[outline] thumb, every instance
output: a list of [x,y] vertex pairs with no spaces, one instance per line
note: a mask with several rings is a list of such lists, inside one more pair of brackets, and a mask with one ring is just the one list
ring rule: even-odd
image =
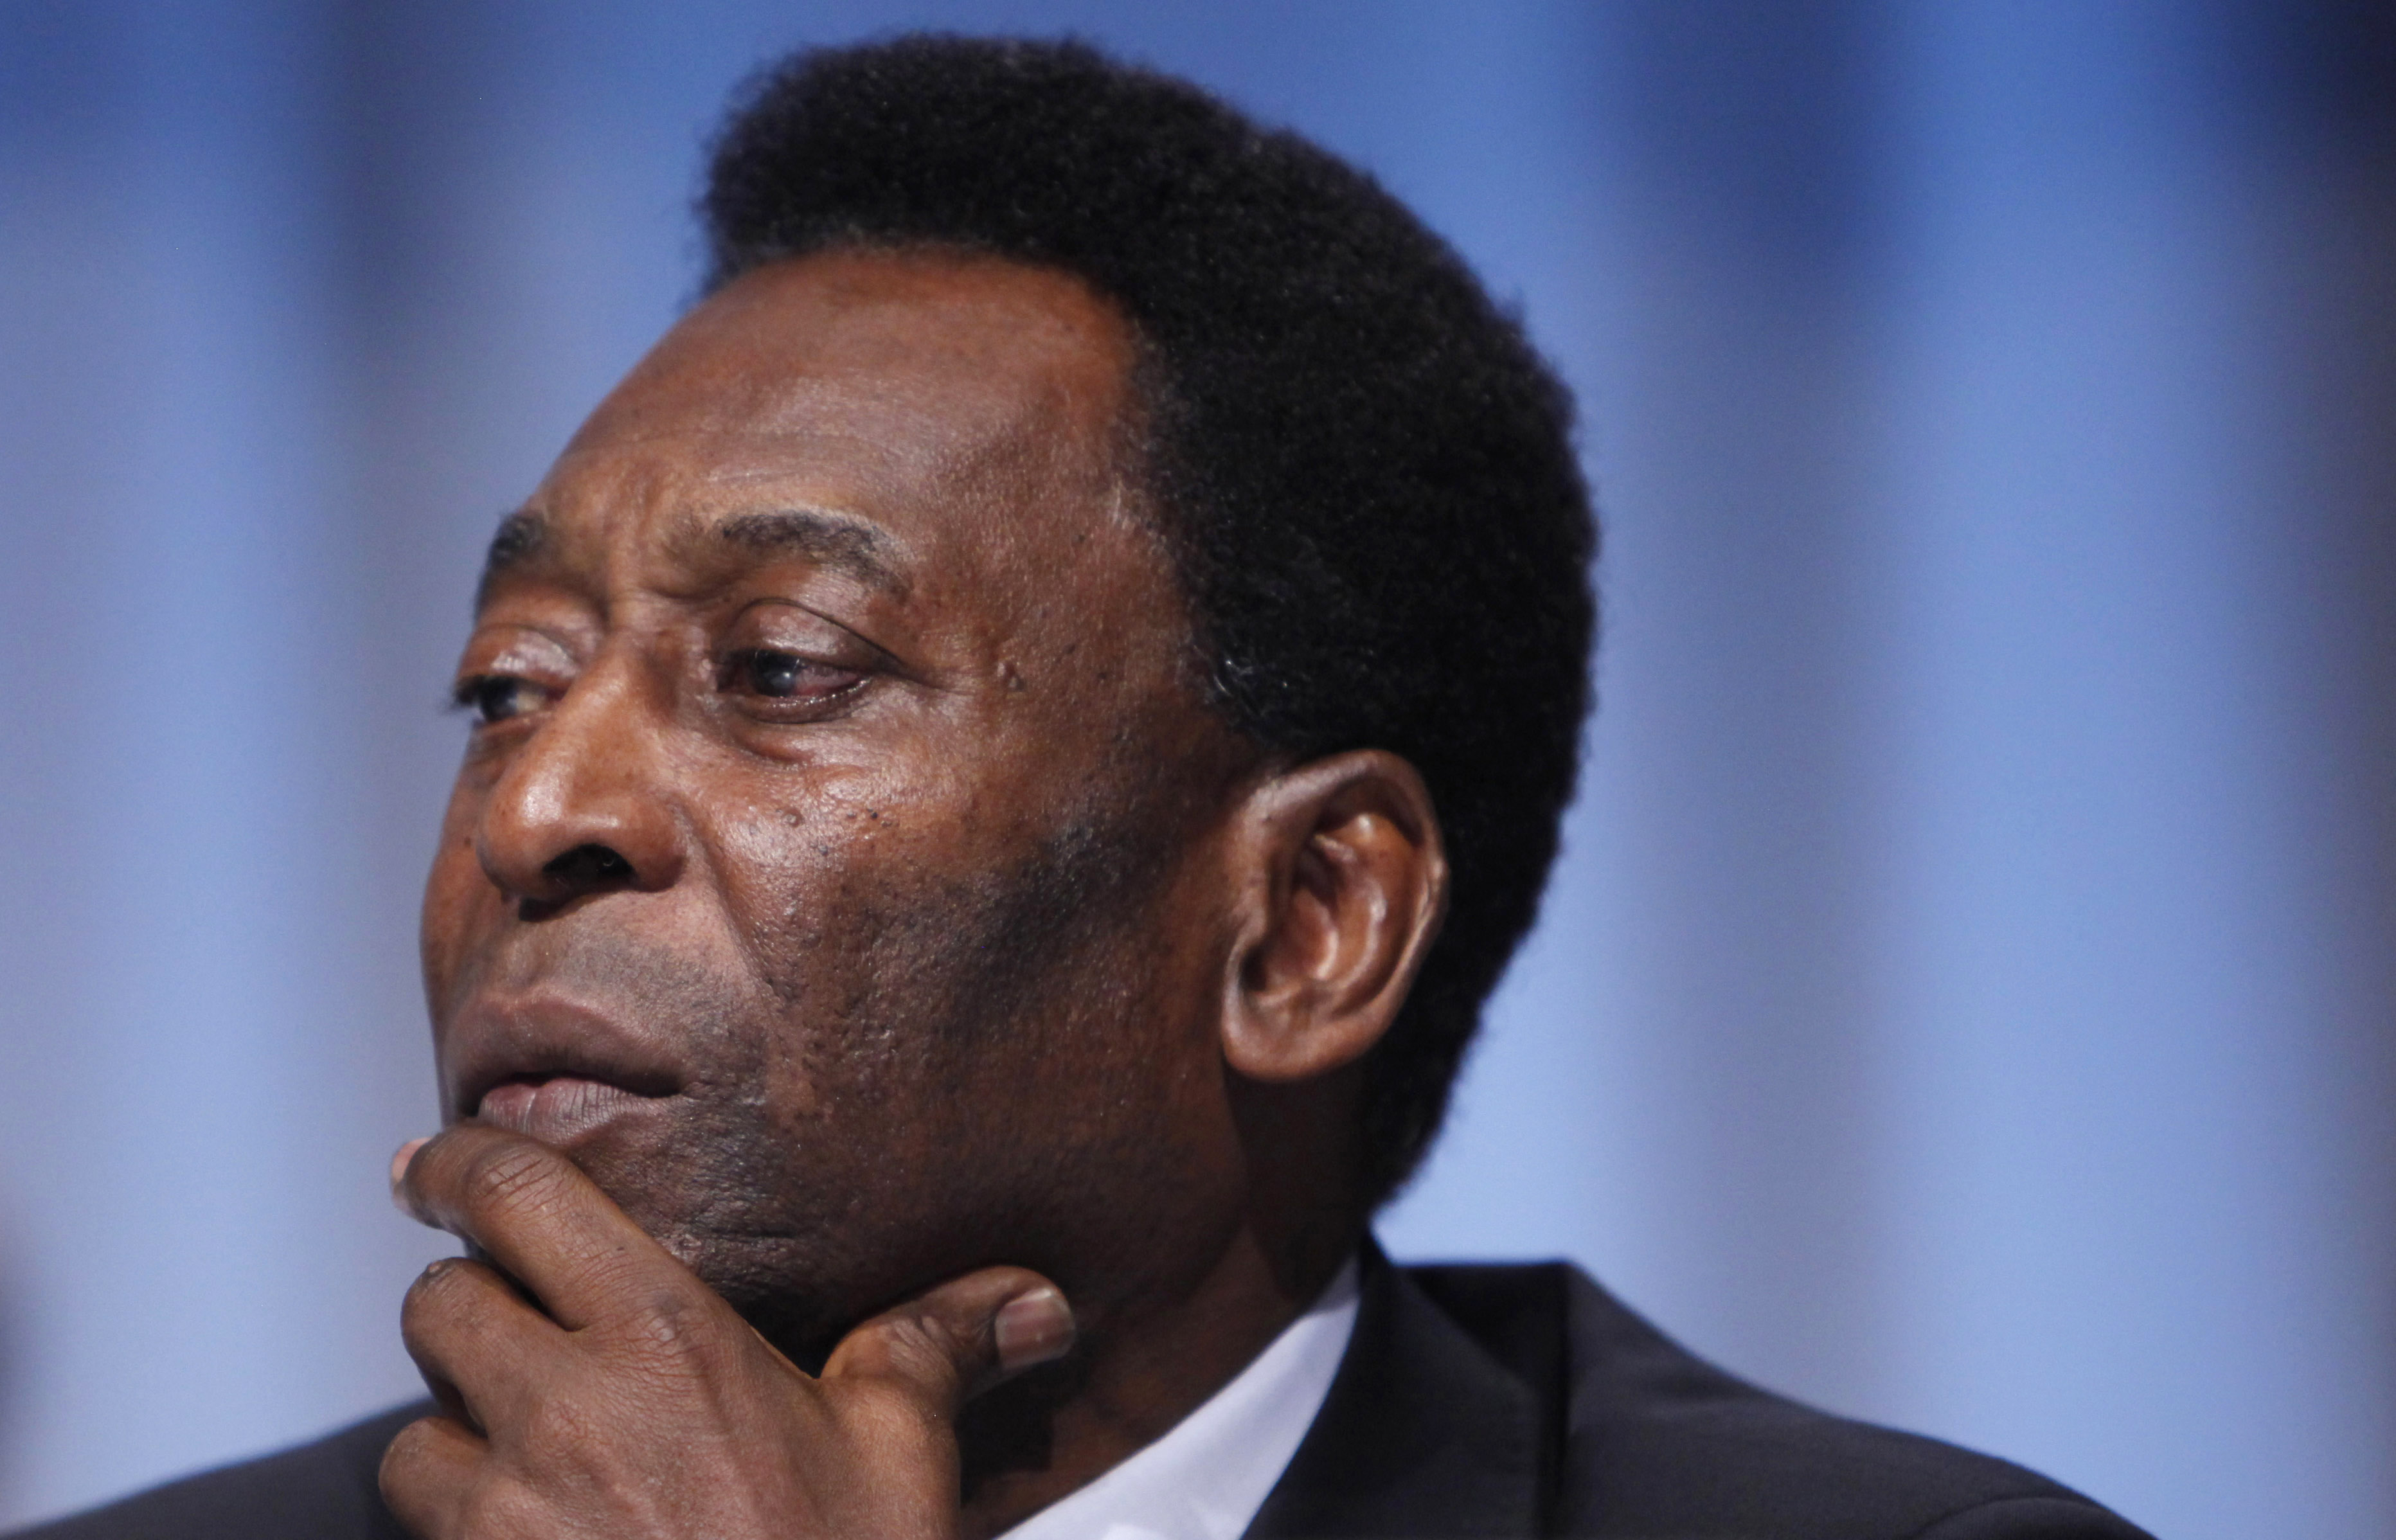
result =
[[897,1381],[925,1407],[947,1418],[967,1401],[1021,1371],[1062,1356],[1074,1343],[1077,1324],[1061,1292],[1041,1275],[1017,1267],[988,1268],[950,1281],[858,1325],[840,1342],[824,1366],[822,1379],[878,1378]]

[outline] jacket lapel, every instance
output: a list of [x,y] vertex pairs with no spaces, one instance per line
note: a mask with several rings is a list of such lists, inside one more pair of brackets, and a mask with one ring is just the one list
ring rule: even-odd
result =
[[1489,1355],[1367,1241],[1356,1328],[1322,1412],[1246,1533],[1246,1540],[1387,1540],[1407,1537],[1526,1536],[1537,1533],[1541,1506],[1539,1406],[1533,1389]]

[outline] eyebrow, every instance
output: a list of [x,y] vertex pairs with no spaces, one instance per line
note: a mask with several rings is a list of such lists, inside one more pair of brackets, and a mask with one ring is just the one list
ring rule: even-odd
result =
[[473,610],[477,615],[486,607],[498,580],[508,572],[527,564],[545,544],[548,532],[546,523],[538,513],[518,511],[503,519],[489,544],[474,592]]
[[710,542],[756,553],[793,552],[825,566],[842,569],[870,585],[902,596],[909,586],[886,558],[890,551],[888,538],[873,526],[837,513],[807,507],[741,513],[713,525],[703,537]]
[[[703,528],[694,523],[679,535],[676,543],[707,544],[758,554],[793,552],[821,564],[847,572],[872,586],[903,596],[909,585],[885,557],[890,546],[885,537],[871,525],[820,509],[793,508],[742,513]],[[530,564],[541,554],[550,537],[547,523],[539,513],[520,511],[503,519],[490,542],[473,598],[476,614],[486,606],[499,578]]]

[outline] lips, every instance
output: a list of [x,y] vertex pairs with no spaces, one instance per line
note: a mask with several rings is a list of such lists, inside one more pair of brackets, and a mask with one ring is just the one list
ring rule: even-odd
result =
[[480,1095],[474,1116],[485,1124],[521,1133],[552,1145],[564,1145],[603,1124],[660,1100],[609,1082],[573,1075],[515,1077],[500,1082]]
[[681,1092],[685,1078],[663,1053],[602,1013],[573,1002],[543,997],[486,998],[463,1008],[443,1034],[453,1118],[471,1118],[560,1146],[569,1143],[607,1123],[649,1111]]

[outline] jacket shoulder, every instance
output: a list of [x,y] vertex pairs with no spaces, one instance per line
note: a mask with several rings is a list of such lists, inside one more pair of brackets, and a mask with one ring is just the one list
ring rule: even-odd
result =
[[165,1484],[101,1507],[19,1533],[12,1540],[407,1540],[380,1500],[377,1477],[383,1451],[403,1426],[434,1411],[430,1403],[415,1403],[378,1414],[310,1443]]
[[1485,1350],[1528,1385],[1547,1413],[1541,1463],[1546,1475],[1548,1533],[1577,1536],[1765,1535],[1792,1540],[2139,1540],[2141,1532],[2080,1494],[2021,1467],[1934,1440],[1832,1415],[1749,1385],[1678,1346],[1567,1263],[1513,1267],[1458,1266],[1406,1268],[1412,1281]]

